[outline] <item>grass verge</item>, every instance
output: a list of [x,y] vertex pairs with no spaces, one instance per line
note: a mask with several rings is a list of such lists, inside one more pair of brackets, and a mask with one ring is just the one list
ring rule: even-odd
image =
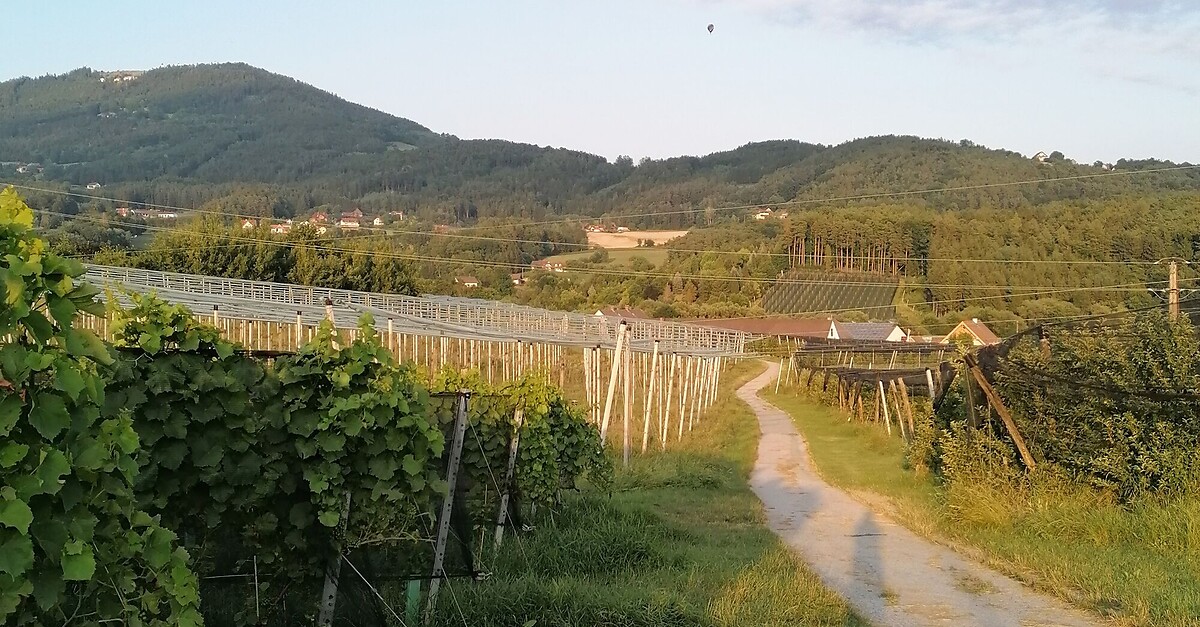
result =
[[1063,482],[1045,481],[1030,492],[1015,494],[987,486],[940,485],[930,476],[919,477],[906,469],[904,441],[888,434],[876,425],[851,423],[837,410],[791,394],[764,391],[763,397],[790,414],[808,443],[812,458],[822,476],[925,536],[950,542],[966,553],[1028,583],[1112,619],[1115,624],[1145,626],[1200,626],[1200,505],[1194,498],[1140,503],[1123,506],[1089,490]]
[[506,542],[498,557],[484,556],[495,575],[484,583],[452,582],[452,592],[443,588],[437,624],[488,627],[739,625],[865,625],[862,621],[766,528],[762,507],[747,483],[757,449],[758,431],[752,412],[730,392],[760,371],[759,364],[741,364],[725,377],[724,391],[701,425],[664,451],[636,457],[628,470],[618,471],[612,495],[586,494],[575,496],[552,521],[543,521],[536,531]]

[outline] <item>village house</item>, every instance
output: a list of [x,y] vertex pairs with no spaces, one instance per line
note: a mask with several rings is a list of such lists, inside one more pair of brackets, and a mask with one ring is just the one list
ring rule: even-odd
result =
[[603,308],[596,311],[594,315],[598,317],[611,317],[625,319],[652,319],[645,311],[626,305],[622,307],[612,306]]
[[516,286],[524,285],[526,282],[526,276],[522,273],[510,273],[510,279],[513,285]]
[[359,218],[343,214],[341,218],[337,221],[337,226],[342,229],[353,230],[360,228]]
[[101,188],[102,186],[100,183],[96,182],[91,182],[86,185],[86,189],[89,190],[97,190]]
[[[131,211],[125,208],[126,214],[145,219],[174,219],[178,218],[178,213],[173,211],[163,211],[152,209],[134,209]],[[118,208],[118,213],[121,211]]]
[[843,339],[865,342],[908,342],[908,334],[896,324],[891,322],[874,322],[858,323],[849,322],[839,323],[840,331]]
[[382,217],[375,217],[372,222],[373,226],[377,227],[381,227],[385,225],[385,223]]
[[949,333],[940,340],[940,344],[950,344],[963,339],[969,340],[974,347],[987,346],[1001,343],[1001,338],[977,318],[973,318],[961,322]]
[[757,220],[766,220],[772,216],[773,210],[768,208],[759,211],[753,216]]
[[328,215],[323,212],[316,212],[310,217],[310,221],[314,223],[328,223]]
[[466,288],[476,288],[480,286],[480,282],[476,277],[468,275],[464,275],[455,277],[455,282],[456,284]]
[[550,272],[556,272],[560,273],[565,271],[565,267],[563,263],[559,262],[554,262],[544,259],[535,261],[531,265],[532,269]]
[[245,219],[242,221],[241,228],[244,230],[248,230],[256,228],[256,223],[250,219]]
[[811,339],[838,340],[847,339],[839,322],[829,318],[765,318],[761,319],[693,320],[697,324],[718,328],[739,331],[762,336],[773,336],[786,339]]
[[270,228],[270,233],[278,235],[284,235],[289,233],[292,228],[292,221],[290,220],[285,221],[287,222],[272,224]]

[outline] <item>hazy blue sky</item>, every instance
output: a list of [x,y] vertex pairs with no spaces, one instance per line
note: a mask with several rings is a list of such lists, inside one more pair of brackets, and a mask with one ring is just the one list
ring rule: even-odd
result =
[[147,69],[166,64],[241,61],[295,77],[350,99],[465,138],[492,137],[580,149],[610,157],[703,154],[756,140],[790,138],[831,144],[867,135],[896,133],[969,140],[1026,153],[1059,150],[1081,161],[1151,156],[1200,162],[1200,0],[697,0],[311,1],[191,1],[19,2],[5,8],[0,78],[63,72],[85,65],[98,69]]

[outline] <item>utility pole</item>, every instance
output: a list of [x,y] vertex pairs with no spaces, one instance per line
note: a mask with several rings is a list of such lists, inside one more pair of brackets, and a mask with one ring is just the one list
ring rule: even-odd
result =
[[1178,262],[1172,259],[1169,264],[1168,310],[1172,320],[1178,319],[1180,310],[1179,305],[1178,270]]

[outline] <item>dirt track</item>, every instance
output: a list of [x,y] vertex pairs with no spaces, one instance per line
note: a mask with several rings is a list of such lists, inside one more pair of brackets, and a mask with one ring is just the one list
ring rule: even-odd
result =
[[1105,623],[963,557],[948,548],[927,541],[878,514],[822,480],[813,469],[805,443],[786,414],[758,397],[757,392],[775,380],[777,364],[739,389],[737,395],[756,412],[762,433],[751,484],[766,508],[770,527],[809,563],[826,584],[843,596],[861,615],[880,627],[922,627],[932,625],[1003,627],[1097,626]]

